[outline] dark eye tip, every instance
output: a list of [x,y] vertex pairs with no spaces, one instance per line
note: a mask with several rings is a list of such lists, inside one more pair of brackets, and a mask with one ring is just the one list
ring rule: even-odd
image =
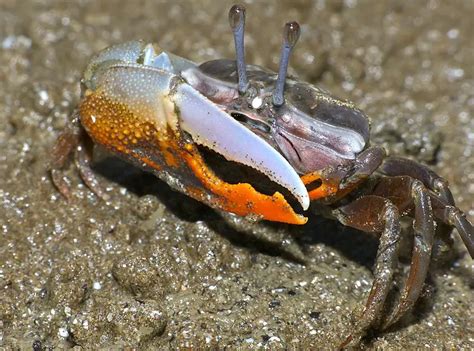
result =
[[300,28],[299,24],[295,21],[291,22],[289,22],[285,24],[283,37],[284,39],[285,44],[292,48],[295,46],[300,36]]
[[284,89],[290,55],[295,45],[299,38],[300,34],[300,27],[297,22],[293,21],[285,24],[283,32],[283,36],[278,75],[274,90],[272,96],[272,102],[275,107],[279,107],[283,105],[285,101],[284,98]]
[[229,21],[230,25],[233,30],[237,30],[239,26],[241,26],[245,20],[245,12],[246,10],[244,6],[239,4],[234,4],[229,11]]

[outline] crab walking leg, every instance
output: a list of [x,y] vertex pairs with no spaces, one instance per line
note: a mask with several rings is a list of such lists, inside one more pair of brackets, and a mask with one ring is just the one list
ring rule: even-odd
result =
[[427,190],[419,179],[412,182],[412,196],[415,207],[414,234],[414,245],[409,274],[406,281],[404,289],[394,310],[384,323],[383,328],[386,328],[395,323],[410,309],[411,309],[419,297],[428,272],[434,240],[435,228],[435,224],[433,218],[433,213],[430,196]]
[[[441,226],[439,226],[437,232],[441,235],[447,236],[446,226],[447,226],[456,228],[470,256],[474,259],[474,230],[472,225],[466,218],[465,213],[455,206],[446,204],[438,197],[434,193],[430,194],[433,205],[433,211],[436,218],[442,221]],[[442,237],[440,238],[446,241],[447,237]]]
[[400,217],[398,209],[393,203],[388,200],[378,196],[369,195],[364,196],[345,206],[333,211],[333,213],[343,224],[366,232],[377,233],[381,233],[380,238],[380,242],[377,254],[374,272],[374,281],[366,303],[365,310],[351,333],[345,340],[340,347],[343,348],[351,344],[355,345],[371,326],[380,319],[382,310],[391,287],[394,272],[398,258],[398,249],[400,237]]
[[74,112],[70,122],[62,132],[56,141],[52,151],[52,156],[50,162],[49,169],[60,169],[64,167],[71,154],[79,143],[80,138],[81,134],[81,127],[79,121],[79,117],[76,110]]
[[[448,225],[456,228],[467,249],[470,256],[474,259],[474,230],[472,225],[466,218],[465,213],[455,206],[451,205],[447,205],[439,198],[432,194],[431,195],[431,199],[433,203],[433,211],[436,218],[443,222],[441,227],[438,231],[442,236],[447,232],[443,232],[444,228]],[[447,239],[442,237],[443,241]]]
[[71,120],[66,128],[58,138],[52,152],[49,168],[53,183],[62,195],[69,201],[71,198],[70,188],[63,175],[63,169],[67,161],[74,155],[74,159],[81,178],[86,185],[90,189],[100,198],[106,200],[108,199],[108,195],[102,190],[96,177],[90,166],[92,155],[92,142],[79,122],[79,118],[78,111],[74,111]]
[[436,192],[446,204],[454,206],[454,199],[449,188],[448,182],[427,167],[421,164],[411,160],[399,157],[389,157],[384,160],[382,166],[377,170],[380,172],[388,176],[409,176],[415,179],[421,180],[427,188]]
[[63,170],[67,162],[75,152],[77,147],[81,143],[82,129],[79,120],[78,112],[74,111],[71,120],[64,130],[59,136],[53,148],[49,166],[51,176],[53,183],[58,190],[68,201],[71,200],[70,188],[64,177]]
[[[91,168],[92,159],[93,151],[93,146],[92,141],[89,136],[84,135],[81,142],[76,149],[76,155],[75,162],[80,176],[82,180],[90,190],[94,192],[98,197],[106,201],[110,198],[104,191],[100,185],[94,171]],[[84,130],[81,133],[86,134]]]
[[472,224],[465,218],[465,214],[458,208],[453,206],[448,206],[443,209],[435,211],[436,216],[442,220],[446,223],[456,228],[464,243],[472,259],[474,259],[474,230]]
[[65,179],[64,177],[63,170],[59,169],[51,169],[50,172],[51,178],[54,185],[62,196],[68,201],[72,200],[71,199],[71,194],[69,185]]
[[[435,234],[444,235],[448,234],[445,224],[457,227],[461,236],[468,236],[469,231],[472,227],[460,210],[453,206],[449,206],[433,192],[426,188],[422,181],[408,176],[398,176],[392,177],[388,176],[380,179],[372,194],[391,200],[396,205],[400,213],[409,215],[415,218],[414,224],[415,236],[413,252],[409,274],[404,289],[394,310],[384,323],[383,328],[386,328],[395,323],[414,305],[420,294],[428,271]],[[472,248],[472,239],[466,239],[467,245],[469,253]],[[443,222],[435,229],[435,218]]]
[[[448,182],[427,167],[411,160],[397,157],[389,157],[383,163],[379,170],[383,174],[390,176],[408,176],[422,181],[424,185],[439,196],[431,195],[434,205],[433,205],[435,216],[448,225],[456,227],[460,236],[464,243],[471,257],[474,258],[474,230],[472,224],[465,218],[465,214],[459,209],[455,205],[453,197],[449,189]],[[437,230],[442,239],[446,241],[450,233],[450,229],[444,225]]]

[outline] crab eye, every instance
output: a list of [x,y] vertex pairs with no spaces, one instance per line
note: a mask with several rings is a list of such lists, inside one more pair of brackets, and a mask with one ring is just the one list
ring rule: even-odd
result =
[[287,71],[289,60],[290,55],[299,38],[300,34],[300,28],[297,22],[287,22],[284,28],[283,36],[283,40],[280,59],[278,76],[274,91],[273,90],[272,101],[274,106],[278,107],[284,104],[284,90]]

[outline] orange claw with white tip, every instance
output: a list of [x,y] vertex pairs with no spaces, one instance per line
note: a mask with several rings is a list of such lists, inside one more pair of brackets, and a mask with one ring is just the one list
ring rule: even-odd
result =
[[[252,156],[242,162],[263,170],[267,167],[276,167],[266,172],[278,172],[279,163],[285,166],[286,161],[262,140],[234,121],[227,123],[213,103],[189,89],[187,85],[171,74],[158,69],[120,63],[108,66],[93,76],[94,86],[86,90],[79,107],[79,113],[82,125],[95,142],[115,153],[150,171],[165,180],[173,179],[172,186],[185,193],[213,207],[244,216],[253,216],[257,218],[294,224],[305,224],[307,219],[303,216],[296,214],[281,193],[276,192],[271,196],[262,194],[246,183],[230,184],[223,181],[206,165],[194,143],[185,137],[186,132],[190,133],[195,141],[211,146],[218,152],[223,147],[222,153],[232,160],[232,148],[242,142],[249,144],[254,148],[260,148],[257,152],[247,151]],[[227,131],[228,135],[224,137],[215,137],[209,134],[216,123],[223,132]],[[257,158],[266,156],[262,151],[268,150],[268,162],[263,158],[260,164],[251,163]],[[292,168],[288,167],[303,188],[303,194],[308,196],[302,182]],[[192,113],[201,115],[201,121],[193,118]],[[288,177],[282,176],[282,184],[288,184]],[[217,114],[221,120],[212,121],[213,114]],[[272,157],[274,152],[281,158],[281,162]],[[212,120],[209,124],[202,120],[203,116]],[[271,174],[275,178],[279,174]],[[238,154],[235,159],[239,161]]]

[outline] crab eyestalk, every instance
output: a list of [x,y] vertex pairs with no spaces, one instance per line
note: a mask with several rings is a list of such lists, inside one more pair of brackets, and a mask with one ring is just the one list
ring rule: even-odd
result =
[[285,24],[283,35],[283,40],[280,59],[278,76],[275,88],[272,95],[272,101],[274,106],[278,107],[284,105],[284,89],[287,72],[288,65],[291,52],[299,38],[300,34],[300,28],[298,22],[289,22]]
[[245,19],[245,7],[241,5],[234,5],[229,11],[229,21],[233,32],[236,54],[236,59],[238,75],[238,89],[240,94],[245,94],[248,88],[249,84],[246,72],[246,68],[244,50],[244,41]]

